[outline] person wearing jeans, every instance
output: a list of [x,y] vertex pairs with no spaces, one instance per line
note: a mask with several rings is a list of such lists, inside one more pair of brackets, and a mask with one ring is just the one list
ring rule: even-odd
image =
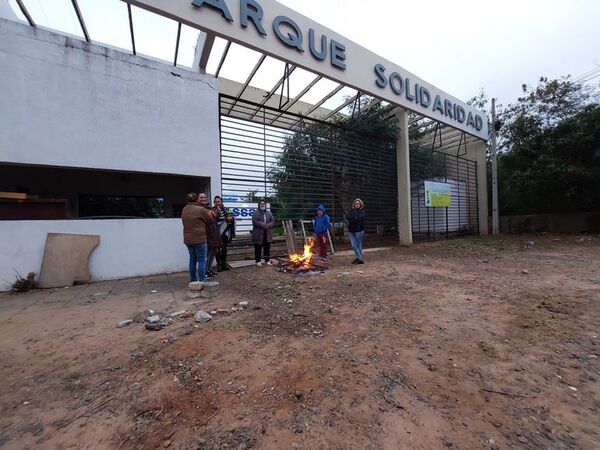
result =
[[267,265],[271,266],[270,257],[270,247],[273,240],[272,228],[274,227],[275,221],[271,212],[266,209],[266,200],[259,200],[258,208],[252,217],[253,228],[252,231],[252,242],[254,243],[255,251],[255,261],[257,266],[262,266],[261,259],[261,254],[264,250],[264,260]]
[[215,214],[204,208],[197,203],[198,199],[198,194],[194,193],[187,194],[187,205],[183,208],[181,216],[183,227],[183,232],[184,244],[187,246],[189,254],[189,265],[190,281],[194,282],[198,281],[202,282],[206,281],[207,241],[206,224],[213,220]]
[[364,203],[360,198],[356,198],[353,202],[351,211],[345,214],[345,218],[348,224],[348,228],[351,244],[356,257],[352,264],[364,264],[362,248],[365,232],[364,222],[365,218]]
[[189,266],[190,278],[191,282],[202,281],[203,283],[206,279],[207,255],[207,243],[197,244],[187,245],[189,253]]

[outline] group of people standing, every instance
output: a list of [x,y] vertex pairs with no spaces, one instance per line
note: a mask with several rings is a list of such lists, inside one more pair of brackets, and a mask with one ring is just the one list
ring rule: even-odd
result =
[[[258,208],[252,217],[252,240],[255,250],[255,262],[258,267],[264,265],[260,258],[264,258],[264,264],[271,266],[270,255],[270,247],[273,240],[273,235],[272,230],[275,225],[275,220],[273,215],[267,208],[267,204],[265,200],[260,200],[258,204]],[[344,218],[347,223],[351,244],[355,254],[355,258],[352,264],[364,264],[362,252],[362,248],[365,232],[365,228],[364,224],[365,218],[364,203],[359,197],[353,201],[351,210],[344,214]],[[331,218],[326,214],[326,207],[321,204],[316,207],[316,215],[312,222],[318,246],[319,256],[327,259],[329,242],[328,233],[332,226]]]
[[[206,194],[189,193],[187,197],[187,205],[183,208],[182,215],[184,242],[188,249],[190,258],[189,265],[191,282],[202,281],[216,275],[210,270],[216,258],[218,271],[231,269],[226,261],[228,245],[235,234],[234,214],[225,207],[220,196],[214,197],[214,206],[211,207]],[[273,214],[269,211],[265,200],[259,200],[257,209],[252,216],[252,228],[251,237],[255,252],[255,262],[257,266],[267,265],[271,267],[270,252],[275,222]],[[352,264],[364,264],[362,249],[365,232],[365,213],[363,201],[358,198],[353,201],[351,210],[343,215],[348,228],[351,244],[355,254],[355,258]],[[332,226],[331,218],[326,214],[326,208],[322,204],[317,206],[313,225],[320,256],[327,259],[329,241],[328,232]]]
[[183,227],[184,244],[187,246],[189,254],[189,270],[191,282],[202,281],[215,276],[211,269],[216,258],[217,266],[217,271],[230,270],[230,266],[227,263],[227,248],[235,233],[234,216],[232,212],[223,206],[223,202],[220,196],[214,197],[214,204],[212,208],[206,194],[188,193],[187,198],[187,205],[183,208],[181,216]]

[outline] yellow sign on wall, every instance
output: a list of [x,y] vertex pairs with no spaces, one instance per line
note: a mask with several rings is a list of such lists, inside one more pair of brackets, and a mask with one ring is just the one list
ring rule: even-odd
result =
[[451,185],[446,183],[435,182],[429,181],[425,181],[425,207],[435,207],[446,208],[451,206]]

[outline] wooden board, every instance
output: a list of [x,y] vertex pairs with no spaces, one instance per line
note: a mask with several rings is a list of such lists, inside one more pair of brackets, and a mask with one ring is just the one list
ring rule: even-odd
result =
[[10,192],[0,192],[0,198],[7,199],[9,199],[24,200],[28,198],[28,195],[24,193]]

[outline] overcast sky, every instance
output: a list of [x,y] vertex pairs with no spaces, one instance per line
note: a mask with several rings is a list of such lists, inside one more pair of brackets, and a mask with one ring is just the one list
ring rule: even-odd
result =
[[[286,5],[407,69],[436,86],[465,101],[478,93],[481,88],[505,104],[517,98],[522,83],[534,84],[540,76],[557,77],[569,74],[576,78],[595,68],[600,68],[600,0],[427,0],[409,1],[387,0],[280,0]],[[592,81],[598,84],[600,77]]]
[[[279,0],[284,4],[395,63],[465,102],[482,89],[505,105],[518,97],[522,83],[534,84],[541,75],[553,78],[569,74],[576,78],[600,67],[600,0],[420,0],[411,2],[395,0]],[[92,40],[131,50],[125,3],[115,0],[79,0]],[[138,52],[170,60],[174,51],[177,25],[173,22],[135,8],[134,19]],[[69,0],[24,0],[37,23],[74,34],[81,34]],[[242,80],[247,76],[239,65],[242,60],[245,71],[250,71],[259,55],[242,54],[242,48],[233,49],[221,76]],[[268,61],[257,75],[252,84],[267,90],[282,73],[277,61]],[[183,28],[179,64],[191,66],[197,33],[188,27]],[[298,93],[314,76],[297,70],[292,88]],[[316,100],[332,89],[324,80],[302,100]],[[220,56],[218,42],[209,67],[217,65]],[[352,92],[342,91],[328,106],[333,106]],[[16,10],[16,0],[8,1]],[[590,82],[598,84],[600,76]]]

